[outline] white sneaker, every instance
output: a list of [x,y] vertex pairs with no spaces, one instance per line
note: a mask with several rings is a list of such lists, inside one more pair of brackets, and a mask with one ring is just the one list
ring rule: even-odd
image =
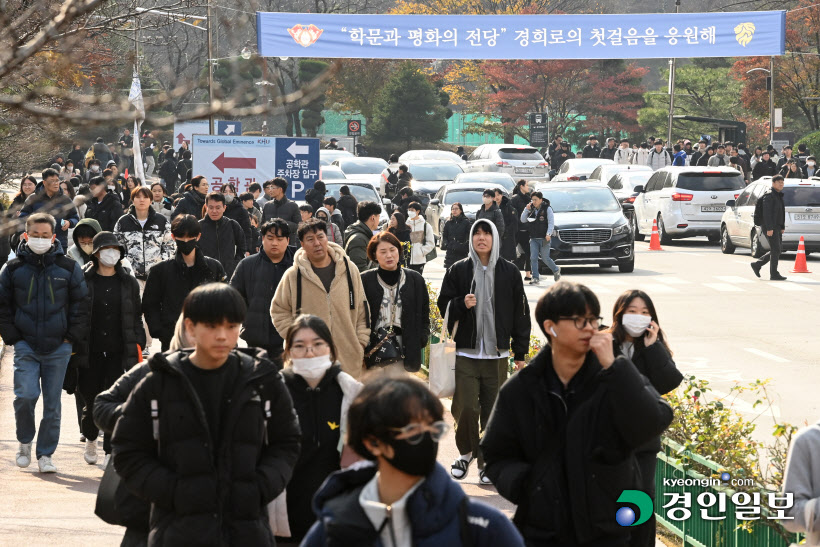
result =
[[96,440],[87,440],[85,444],[84,459],[86,463],[91,465],[96,464],[98,460],[97,451],[97,444]]
[[31,443],[20,443],[16,456],[16,463],[18,467],[25,468],[29,466],[31,462]]
[[39,473],[56,473],[58,468],[53,464],[50,456],[43,456],[38,459]]

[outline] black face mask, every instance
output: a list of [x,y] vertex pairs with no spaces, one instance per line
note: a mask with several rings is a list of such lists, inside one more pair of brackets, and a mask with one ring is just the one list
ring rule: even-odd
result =
[[178,251],[182,253],[183,255],[187,255],[191,253],[197,246],[197,240],[193,240],[185,241],[176,240],[176,244]]
[[428,475],[433,471],[436,461],[438,447],[438,443],[433,440],[429,433],[425,433],[421,441],[417,444],[413,445],[404,440],[392,440],[389,444],[394,448],[394,457],[391,459],[385,458],[393,467],[400,471],[409,475],[424,477]]

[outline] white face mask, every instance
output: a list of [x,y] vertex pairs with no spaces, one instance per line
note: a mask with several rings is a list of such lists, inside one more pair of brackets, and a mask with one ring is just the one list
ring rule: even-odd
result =
[[650,324],[652,320],[651,316],[638,314],[624,314],[622,317],[621,323],[628,334],[634,338],[643,335]]
[[484,205],[490,207],[494,200],[493,199],[493,198],[488,197],[484,197],[483,200]]
[[316,380],[322,378],[328,369],[331,367],[332,363],[330,359],[330,355],[323,355],[310,358],[290,359],[294,373],[299,375],[308,380]]
[[816,164],[816,162],[812,161],[808,161],[807,164],[810,167],[814,167]]
[[100,263],[104,265],[109,267],[113,267],[119,260],[121,256],[121,253],[119,249],[104,249],[99,252],[99,257]]
[[107,186],[108,190],[114,191],[115,187],[114,185],[109,185]]
[[418,216],[416,211],[408,211],[408,216],[410,219],[414,219]]
[[27,245],[29,249],[37,255],[41,255],[45,253],[51,249],[53,242],[52,238],[41,238],[27,237]]
[[94,172],[99,172],[100,168],[100,167],[96,165],[92,165],[91,167],[91,171]]
[[91,255],[93,251],[93,246],[90,242],[85,244],[81,243],[79,245],[83,252],[87,255]]
[[225,194],[226,205],[227,204],[231,204],[235,197],[229,194]]

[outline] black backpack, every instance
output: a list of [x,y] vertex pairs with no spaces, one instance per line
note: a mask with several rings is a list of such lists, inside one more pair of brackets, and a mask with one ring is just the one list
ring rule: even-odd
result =
[[755,205],[753,216],[753,221],[756,226],[763,226],[764,218],[763,211],[763,207],[764,201],[770,194],[770,192],[766,192],[765,194],[758,199]]

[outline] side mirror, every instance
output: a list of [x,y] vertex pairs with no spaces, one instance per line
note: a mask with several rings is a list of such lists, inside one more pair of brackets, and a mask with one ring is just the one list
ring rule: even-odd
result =
[[438,199],[432,199],[431,201],[430,199],[429,205],[436,205],[436,206],[440,204],[440,200]]
[[732,208],[735,206],[736,202],[736,200],[732,199],[726,201],[726,206]]
[[637,185],[633,190],[634,193],[644,193],[644,186],[642,185]]
[[392,205],[392,201],[388,198],[383,198],[382,200],[382,204],[387,207],[391,207]]
[[634,204],[630,203],[622,203],[622,210],[625,211],[634,211]]

